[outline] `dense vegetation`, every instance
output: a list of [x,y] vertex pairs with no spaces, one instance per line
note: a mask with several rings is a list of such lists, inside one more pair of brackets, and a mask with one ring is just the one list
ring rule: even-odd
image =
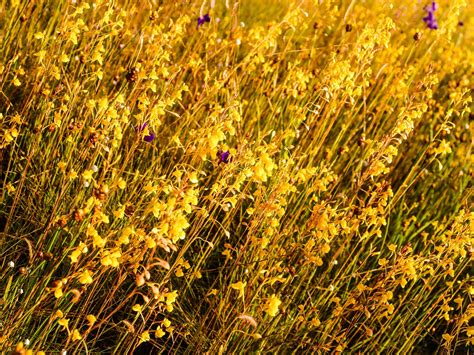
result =
[[474,66],[472,6],[461,0],[430,2],[366,0],[146,1],[80,0],[0,1],[0,352],[35,353],[168,352],[248,353],[329,352],[401,353],[466,352],[474,345],[474,284],[472,275],[474,218],[472,199],[474,121],[471,113]]

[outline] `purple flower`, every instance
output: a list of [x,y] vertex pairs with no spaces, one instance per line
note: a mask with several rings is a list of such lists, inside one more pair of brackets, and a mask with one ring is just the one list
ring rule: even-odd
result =
[[423,20],[427,25],[429,29],[438,29],[438,25],[434,15],[434,13],[438,8],[438,6],[436,2],[432,2],[431,6],[428,6],[424,9],[427,11],[427,16],[424,17]]
[[225,163],[229,163],[232,159],[231,157],[230,159],[230,151],[223,151],[219,150],[217,154],[218,158],[219,158],[219,162]]
[[198,20],[198,27],[202,25],[206,22],[210,22],[211,19],[210,18],[209,14],[205,14],[205,15],[199,17]]
[[427,24],[428,28],[433,29],[438,29],[438,25],[433,13],[431,12],[429,12],[427,16],[423,18],[423,21]]
[[150,134],[145,136],[144,137],[144,141],[148,142],[152,142],[155,138],[156,137],[154,133],[150,132]]
[[[143,137],[144,141],[148,142],[152,142],[155,138],[156,136],[153,132],[149,131],[149,134]],[[135,130],[140,133],[143,132],[148,125],[148,122],[146,122],[139,126],[135,127]]]

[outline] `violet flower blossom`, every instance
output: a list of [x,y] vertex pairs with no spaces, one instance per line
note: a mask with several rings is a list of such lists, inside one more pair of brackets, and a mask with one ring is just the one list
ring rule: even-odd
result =
[[230,157],[230,151],[223,151],[219,150],[217,154],[220,163],[228,163],[233,159],[231,158]]
[[145,136],[144,137],[144,141],[148,142],[152,142],[155,138],[156,137],[154,133],[150,132],[150,134]]
[[[149,134],[144,136],[144,141],[150,143],[148,142],[152,142],[155,139],[156,135],[152,132],[150,130]],[[140,126],[139,125],[136,129],[137,132],[143,132],[148,125],[148,123],[146,122]]]
[[210,22],[211,19],[210,18],[209,14],[205,14],[205,15],[199,17],[198,20],[198,27],[202,25],[206,22]]
[[434,13],[438,8],[438,7],[437,3],[433,1],[430,6],[425,7],[425,11],[427,11],[427,16],[424,17],[423,20],[427,25],[429,29],[438,29],[438,25],[434,15]]

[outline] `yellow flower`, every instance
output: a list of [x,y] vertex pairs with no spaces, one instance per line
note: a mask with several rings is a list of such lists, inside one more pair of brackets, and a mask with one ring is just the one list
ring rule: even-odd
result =
[[104,266],[108,266],[112,265],[112,259],[108,253],[105,253],[101,259],[101,264]]
[[452,308],[448,305],[450,304],[444,303],[441,307],[441,309],[445,312],[449,312],[451,309]]
[[103,63],[103,58],[101,54],[98,50],[95,50],[92,54],[91,58],[91,62],[97,62],[102,65]]
[[69,36],[69,40],[75,45],[77,45],[78,41],[77,37],[77,33],[75,32],[71,32]]
[[140,335],[139,339],[140,337],[141,342],[146,342],[150,340],[150,336],[149,331],[145,331]]
[[125,206],[122,206],[122,207],[118,209],[113,212],[114,217],[118,219],[122,219],[125,215]]
[[368,170],[368,174],[372,177],[374,177],[379,176],[379,175],[388,173],[390,171],[383,163],[383,162],[376,160],[378,161],[374,161]]
[[69,321],[70,320],[66,318],[62,318],[58,320],[58,324],[64,327],[64,328],[68,328]]
[[102,257],[101,260],[101,264],[105,266],[108,266],[117,267],[120,265],[119,258],[121,257],[121,253],[120,250],[116,250],[112,252],[104,252]]
[[280,304],[282,303],[278,297],[274,294],[270,296],[270,297],[267,301],[266,305],[265,306],[265,311],[272,317],[276,316],[277,312],[278,314]]
[[146,243],[148,248],[150,248],[150,249],[155,247],[156,245],[156,243],[154,239],[150,237],[146,237]]
[[103,248],[105,246],[106,242],[106,240],[102,238],[98,235],[94,235],[93,238],[93,246],[97,248]]
[[208,138],[208,142],[210,150],[214,150],[217,146],[219,142],[225,139],[225,135],[218,127],[216,130],[216,128],[209,134]]
[[393,292],[391,291],[386,291],[386,292],[382,294],[381,300],[384,302],[387,302],[393,298]]
[[38,57],[39,62],[42,62],[44,59],[47,53],[46,50],[42,50],[34,54],[34,56]]
[[81,340],[82,338],[82,337],[80,333],[77,329],[74,329],[72,332],[72,340],[74,341]]
[[466,330],[467,336],[470,337],[474,336],[474,326],[469,326]]
[[68,176],[70,180],[75,180],[73,179],[77,178],[78,174],[72,169],[69,173]]
[[403,277],[400,281],[400,285],[402,288],[406,288],[405,287],[407,283],[407,280],[404,278]]
[[82,176],[84,180],[88,181],[92,179],[93,170],[87,170],[83,172]]
[[245,282],[239,281],[239,282],[231,284],[230,286],[231,288],[239,291],[239,296],[243,298],[244,296],[244,290],[246,286],[247,283]]
[[384,265],[385,267],[388,263],[388,260],[384,258],[382,258],[378,260],[378,264],[383,267]]
[[322,246],[321,251],[323,254],[327,254],[330,250],[330,248],[329,244],[326,243]]
[[61,172],[65,172],[65,169],[67,165],[67,163],[61,161],[61,163],[60,161],[57,165],[58,168]]
[[442,337],[446,342],[447,343],[449,344],[454,338],[455,337],[447,333],[446,333],[442,335]]
[[258,165],[254,166],[253,171],[257,179],[262,182],[266,182],[267,178],[267,176],[265,170],[261,164],[259,163]]
[[159,328],[157,328],[155,332],[155,336],[158,338],[160,338],[164,336],[166,334],[161,327]]
[[434,149],[434,153],[437,155],[444,155],[448,154],[452,152],[452,150],[450,146],[450,143],[443,139],[440,143],[438,147]]
[[93,282],[92,275],[92,274],[89,270],[85,270],[80,276],[79,278],[79,282],[82,284],[89,284]]
[[81,252],[82,251],[77,248],[74,250],[73,250],[69,256],[70,260],[71,258],[71,263],[76,263],[78,260],[79,255],[80,257]]
[[43,39],[44,37],[44,33],[42,32],[36,32],[34,35],[35,39]]
[[69,57],[63,52],[60,56],[59,59],[62,63],[66,63],[70,61]]
[[21,83],[17,76],[14,76],[13,81],[13,85],[17,87],[22,85],[21,84]]
[[88,319],[89,325],[89,326],[93,326],[95,323],[97,319],[94,315],[90,314],[86,316],[87,321]]
[[23,342],[19,342],[15,347],[15,351],[19,353],[23,353],[24,348],[24,344]]
[[108,224],[110,222],[109,218],[106,214],[102,213],[101,212],[100,218],[101,216],[100,222],[103,223]]
[[16,114],[16,116],[15,114],[13,118],[12,116],[12,121],[17,124],[20,125],[27,123],[23,121],[21,116],[18,114]]
[[63,292],[61,287],[59,286],[57,287],[56,288],[54,294],[56,298],[59,298],[63,296]]
[[15,138],[13,134],[15,132],[11,131],[14,129],[10,130],[6,130],[4,137],[5,142],[8,143],[12,142],[14,139]]
[[176,290],[175,291],[169,292],[168,291],[165,295],[166,300],[166,304],[169,305],[175,302],[178,294]]
[[189,177],[190,182],[194,184],[198,183],[198,177],[197,172],[192,172]]
[[125,190],[126,185],[126,181],[122,178],[119,178],[117,185],[119,188],[123,190],[124,188]]
[[10,183],[9,182],[6,186],[6,188],[9,194],[13,193],[15,191],[15,187]]
[[142,306],[139,304],[135,304],[132,308],[133,311],[137,312],[141,312],[142,310]]

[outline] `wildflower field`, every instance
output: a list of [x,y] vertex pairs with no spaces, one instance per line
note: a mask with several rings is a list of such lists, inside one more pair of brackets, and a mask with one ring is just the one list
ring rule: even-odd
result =
[[13,354],[86,353],[149,354],[162,353],[330,353],[465,354],[474,352],[474,268],[473,154],[474,10],[465,0],[416,1],[348,0],[180,0],[168,1],[60,0],[38,1],[12,0],[0,2],[0,352]]

